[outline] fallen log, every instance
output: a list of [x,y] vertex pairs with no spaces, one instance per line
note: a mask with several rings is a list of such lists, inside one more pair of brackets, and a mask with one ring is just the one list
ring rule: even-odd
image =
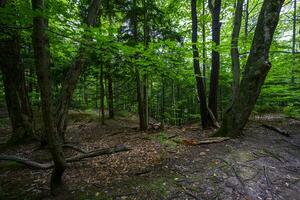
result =
[[191,140],[186,139],[180,140],[172,140],[177,143],[181,143],[187,145],[198,145],[207,144],[218,143],[231,139],[228,137],[213,137],[211,138],[207,138],[203,140],[198,141],[196,140],[191,139]]
[[290,137],[290,134],[286,131],[276,127],[270,125],[264,124],[262,124],[263,127],[269,129],[278,133],[284,136],[289,137]]
[[[89,153],[83,153],[72,157],[66,158],[66,162],[68,163],[77,162],[84,159],[89,158],[105,155],[108,155],[124,151],[126,151],[130,150],[129,148],[123,145],[119,146],[118,146],[111,148],[100,149],[88,152]],[[0,160],[9,161],[13,161],[26,166],[29,167],[37,169],[48,169],[53,168],[54,164],[53,162],[44,163],[40,163],[29,159],[16,156],[8,155],[2,155],[1,157],[0,155]]]

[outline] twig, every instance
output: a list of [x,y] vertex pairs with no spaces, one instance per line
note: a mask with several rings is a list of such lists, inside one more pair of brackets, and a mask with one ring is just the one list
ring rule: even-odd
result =
[[236,177],[240,183],[243,187],[245,190],[245,184],[242,179],[238,174],[235,168],[234,167],[233,165],[232,168],[232,169]]

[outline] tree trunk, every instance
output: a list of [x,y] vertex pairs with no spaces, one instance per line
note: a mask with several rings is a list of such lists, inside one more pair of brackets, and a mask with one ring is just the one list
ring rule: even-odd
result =
[[[57,122],[56,124],[57,130],[61,138],[64,139],[64,137],[67,125],[67,117],[69,105],[70,102],[77,83],[82,71],[84,71],[86,66],[85,63],[85,59],[86,50],[87,50],[85,46],[80,46],[79,51],[76,58],[75,59],[65,77],[66,77],[63,83],[61,94],[59,98],[59,104],[57,107],[56,112]],[[88,12],[87,17],[85,21],[88,26],[95,26],[97,23],[98,15],[100,7],[100,0],[92,0],[88,9]],[[83,37],[86,37],[84,33]]]
[[249,56],[245,68],[241,82],[239,91],[231,106],[224,115],[222,126],[215,134],[215,136],[238,136],[246,124],[251,113],[254,107],[268,72],[271,68],[271,64],[269,61],[269,51],[275,30],[279,20],[280,11],[283,4],[284,0],[264,0],[258,20]]
[[111,75],[110,73],[107,77],[107,82],[108,86],[107,84],[108,92],[108,106],[109,118],[112,119],[114,118],[114,101],[113,86],[113,80]]
[[[17,144],[22,143],[27,139],[33,137],[34,129],[33,120],[33,116],[30,103],[28,96],[25,80],[24,68],[21,62],[20,47],[20,36],[18,31],[8,29],[4,31],[5,36],[0,41],[0,68],[2,72],[3,76],[3,82],[5,93],[6,103],[12,127],[12,135],[8,142],[9,143]],[[10,4],[5,4],[6,2],[1,2],[0,7],[9,6],[14,6]],[[11,22],[14,24],[16,22]]]
[[100,83],[100,109],[101,117],[99,116],[101,120],[101,125],[104,125],[105,123],[105,119],[104,102],[104,94],[105,96],[104,87],[104,83],[103,78],[104,80],[103,69],[103,63],[101,60],[100,67],[99,79]]
[[206,23],[206,18],[204,17],[206,13],[205,2],[207,1],[203,1],[202,8],[202,17],[203,15],[202,20],[202,48],[203,70],[202,68],[203,74],[203,78],[204,86],[206,89],[206,25],[205,27]]
[[49,40],[45,32],[48,25],[47,19],[44,18],[45,4],[44,0],[32,0],[32,4],[33,10],[39,13],[38,15],[33,18],[33,34],[32,34],[35,63],[39,86],[41,95],[42,113],[45,130],[47,134],[51,153],[54,163],[54,168],[52,172],[51,179],[51,190],[53,194],[60,193],[64,189],[64,185],[62,180],[62,176],[66,168],[66,163],[61,144],[55,128],[53,117],[51,98],[52,99],[51,91],[50,70]]
[[297,13],[297,1],[295,0],[293,0],[293,31],[292,48],[293,58],[292,71],[291,69],[292,74],[291,79],[291,83],[294,84],[295,82],[295,72],[294,67],[296,64],[296,60],[295,56],[296,50],[296,29]]
[[218,118],[217,107],[218,103],[217,99],[218,93],[219,75],[220,63],[220,55],[219,51],[220,39],[220,31],[221,25],[220,20],[221,0],[209,0],[209,7],[212,14],[212,39],[213,43],[212,58],[212,64],[210,81],[209,102],[208,106],[211,110],[216,120]]
[[207,128],[212,126],[213,125],[212,120],[209,114],[206,101],[206,94],[204,85],[203,78],[201,75],[200,67],[199,62],[199,52],[197,46],[197,33],[198,27],[197,23],[196,0],[191,0],[191,4],[192,24],[192,38],[193,58],[193,64],[197,87],[197,94],[198,94],[200,110],[202,125],[203,128]]
[[232,95],[232,99],[234,99],[235,98],[237,93],[238,93],[239,88],[240,76],[240,69],[239,52],[238,47],[239,37],[241,25],[243,8],[243,1],[245,0],[237,0],[236,4],[235,17],[233,27],[232,37],[231,44],[231,52],[232,68],[233,74]]
[[245,21],[244,31],[245,33],[244,32],[245,36],[246,40],[248,37],[248,30],[249,16],[249,0],[246,0],[245,7]]

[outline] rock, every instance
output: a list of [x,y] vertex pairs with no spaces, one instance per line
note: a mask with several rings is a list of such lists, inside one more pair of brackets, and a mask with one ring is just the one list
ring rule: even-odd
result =
[[200,152],[200,156],[203,156],[207,154],[204,152]]

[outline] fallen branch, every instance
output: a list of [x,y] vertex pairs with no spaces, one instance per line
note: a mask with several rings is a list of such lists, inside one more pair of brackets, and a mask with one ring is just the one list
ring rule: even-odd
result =
[[87,151],[86,151],[77,146],[73,146],[75,145],[65,143],[65,145],[64,143],[62,147],[65,148],[67,148],[77,151],[81,153],[87,154],[89,152]]
[[290,137],[290,134],[286,131],[276,127],[270,125],[264,124],[261,125],[266,128],[276,132],[284,136],[289,137]]
[[130,149],[123,145],[119,146],[115,146],[117,147],[103,149],[95,150],[85,154],[80,154],[66,159],[67,164],[68,163],[71,162],[75,162],[83,159],[95,157],[104,155],[108,155],[124,151],[126,151],[130,150]]
[[218,143],[231,139],[228,137],[213,137],[211,138],[207,138],[204,140],[197,141],[195,140],[190,140],[184,139],[180,141],[181,140],[177,141],[179,140],[172,140],[177,143],[182,143],[186,145],[198,145],[207,144]]
[[[117,146],[112,148],[100,149],[96,150],[86,153],[81,154],[68,158],[66,158],[66,162],[69,163],[73,162],[77,162],[84,159],[89,158],[105,155],[108,155],[124,151],[126,151],[131,150],[125,146],[121,145],[122,146]],[[38,169],[49,169],[53,167],[54,166],[53,162],[45,163],[39,163],[35,161],[29,160],[29,159],[16,156],[2,155],[4,156],[0,156],[0,160],[13,161],[26,166]]]

